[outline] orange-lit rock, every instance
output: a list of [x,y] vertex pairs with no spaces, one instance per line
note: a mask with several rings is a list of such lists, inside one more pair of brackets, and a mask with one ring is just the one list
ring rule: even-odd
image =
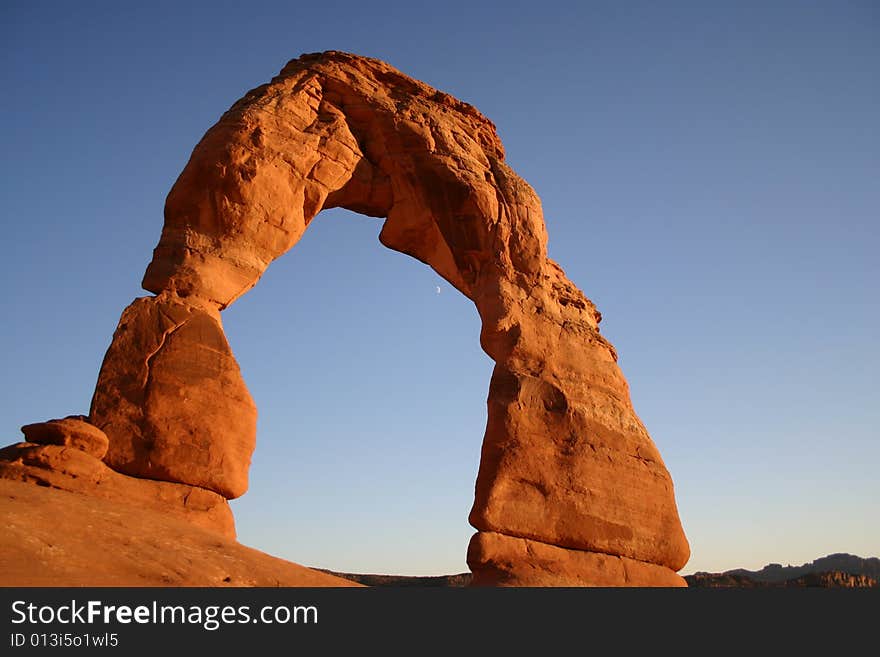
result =
[[472,586],[555,587],[686,587],[686,581],[672,570],[666,567],[618,556],[587,551],[567,549],[530,540],[489,532],[479,532],[472,537],[468,551],[468,564],[473,573]]
[[353,587],[356,583],[277,558],[240,544],[229,538],[152,508],[13,481],[0,479],[0,587],[46,587],[69,586],[102,587],[164,587],[177,586],[200,587]]
[[90,420],[108,435],[111,445],[104,460],[117,471],[135,476],[187,484],[215,491],[228,498],[238,497],[247,490],[248,470],[256,436],[256,409],[224,335],[218,313],[193,304],[164,296],[136,299],[124,312],[102,366],[91,407]]
[[120,473],[202,487],[232,499],[245,491],[257,415],[222,330],[218,313],[255,285],[270,263],[295,245],[321,208],[342,207],[384,220],[380,242],[424,262],[475,303],[481,319],[480,345],[496,363],[489,389],[487,425],[470,522],[480,532],[471,547],[471,564],[481,582],[524,584],[674,584],[690,553],[676,508],[672,480],[651,438],[635,412],[613,347],[599,332],[600,313],[547,254],[547,235],[538,194],[505,163],[505,152],[493,124],[474,107],[408,77],[381,61],[332,51],[294,59],[272,81],[245,94],[203,136],[167,197],[163,230],[143,279],[143,287],[159,296],[136,300],[123,314],[100,371],[89,419],[110,437],[106,462]]
[[116,502],[123,505],[133,505],[140,509],[148,509],[184,520],[194,525],[230,538],[235,539],[234,519],[227,500],[215,492],[193,486],[133,477],[118,473],[96,458],[78,449],[55,445],[41,445],[30,443],[19,443],[0,449],[0,479],[23,482]]
[[489,392],[489,415],[471,522],[477,529],[537,540],[552,545],[623,556],[677,570],[685,564],[690,553],[676,510],[672,481],[657,450],[635,412],[613,348],[598,332],[599,312],[546,253],[547,238],[539,197],[504,162],[504,150],[492,123],[471,106],[409,78],[382,62],[340,53],[324,53],[291,61],[273,81],[246,94],[206,133],[168,197],[162,237],[143,281],[152,292],[183,295],[224,308],[255,284],[269,263],[294,245],[320,208],[338,206],[386,219],[379,239],[387,246],[424,261],[475,303],[482,319],[481,346],[497,362]]
[[97,459],[101,459],[106,455],[109,444],[108,438],[104,432],[88,422],[84,416],[71,416],[66,418],[50,420],[46,422],[36,423],[23,426],[21,430],[28,442],[49,445],[55,445],[71,447],[82,451]]

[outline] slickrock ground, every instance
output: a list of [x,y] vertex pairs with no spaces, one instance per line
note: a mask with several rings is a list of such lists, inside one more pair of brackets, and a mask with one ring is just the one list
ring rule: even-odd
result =
[[[106,453],[107,438],[102,431],[80,419],[65,418],[26,426],[21,428],[27,440],[48,443],[22,442],[0,449],[0,479],[32,483],[162,512],[234,539],[235,535],[234,520],[227,500],[216,492],[195,486],[128,476],[115,471],[95,455]],[[89,436],[89,442],[82,439],[82,435]]]
[[353,582],[274,557],[240,544],[231,539],[160,512],[118,502],[31,484],[0,479],[0,586],[188,586],[209,587],[232,586],[291,586],[336,587],[360,586]]

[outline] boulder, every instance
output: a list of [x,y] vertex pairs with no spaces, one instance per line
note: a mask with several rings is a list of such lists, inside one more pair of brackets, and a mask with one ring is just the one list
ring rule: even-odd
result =
[[124,312],[102,365],[90,410],[91,421],[106,433],[110,442],[105,461],[116,471],[134,476],[186,484],[214,491],[229,499],[239,497],[247,490],[249,465],[256,438],[256,409],[224,334],[218,313],[184,301],[161,296],[136,299]]
[[99,460],[103,458],[107,452],[109,444],[108,436],[98,428],[88,422],[87,418],[83,416],[69,416],[62,419],[55,419],[44,422],[25,425],[20,429],[28,442],[49,445],[65,446],[80,450]]

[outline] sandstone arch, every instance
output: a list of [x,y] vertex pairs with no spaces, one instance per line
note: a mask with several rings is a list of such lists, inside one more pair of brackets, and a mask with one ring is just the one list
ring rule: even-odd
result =
[[142,284],[157,296],[138,299],[124,311],[102,366],[89,418],[110,437],[106,463],[122,473],[207,488],[232,499],[245,492],[257,414],[223,333],[220,312],[256,284],[268,265],[297,242],[314,216],[323,208],[340,207],[384,219],[381,243],[425,262],[476,304],[482,323],[480,345],[496,363],[489,387],[488,417],[470,522],[477,530],[467,557],[478,583],[531,584],[682,584],[675,572],[687,562],[689,551],[675,505],[672,481],[654,444],[635,413],[612,346],[599,334],[600,313],[546,254],[547,237],[539,198],[505,163],[503,148],[492,123],[473,107],[406,76],[381,61],[330,51],[293,60],[270,82],[247,93],[205,134],[167,197],[161,237]]

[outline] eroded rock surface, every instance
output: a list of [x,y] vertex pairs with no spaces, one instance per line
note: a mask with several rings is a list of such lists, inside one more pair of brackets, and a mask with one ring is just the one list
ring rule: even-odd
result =
[[613,555],[581,550],[574,550],[491,532],[479,532],[473,536],[468,549],[468,564],[473,573],[472,584],[476,586],[583,587],[686,587],[686,580],[667,567]]
[[672,480],[651,438],[635,412],[614,349],[599,331],[600,313],[547,254],[547,237],[539,196],[508,165],[494,125],[474,107],[408,77],[381,61],[332,51],[294,59],[270,82],[247,93],[203,136],[167,198],[162,233],[142,285],[158,296],[135,300],[123,314],[103,363],[89,418],[110,437],[106,463],[121,473],[204,488],[231,499],[245,492],[257,414],[223,333],[218,313],[255,285],[270,263],[295,245],[321,208],[340,207],[384,219],[380,242],[427,264],[475,303],[481,319],[480,345],[496,363],[488,394],[488,419],[470,522],[479,532],[471,544],[471,564],[479,581],[517,585],[656,583],[675,585],[690,552],[676,509]]
[[82,451],[99,460],[106,455],[109,445],[109,440],[106,434],[98,428],[88,422],[85,416],[72,416],[62,419],[55,419],[44,422],[29,424],[20,428],[28,442],[46,445],[53,445],[69,447]]
[[168,514],[230,538],[235,538],[234,519],[227,500],[215,492],[194,486],[126,476],[115,471],[93,456],[79,449],[56,445],[42,445],[24,442],[12,445],[0,450],[0,479],[24,482],[80,494]]
[[105,460],[117,471],[135,476],[187,484],[215,491],[229,499],[238,497],[246,491],[250,461],[256,438],[256,410],[225,337],[217,310],[165,295],[137,299],[124,311],[102,366],[91,407],[91,421],[109,435],[110,447]]
[[294,245],[320,208],[338,206],[386,219],[380,237],[384,245],[424,261],[475,303],[482,319],[481,345],[496,362],[488,399],[489,414],[471,522],[478,529],[572,549],[616,555],[677,570],[685,565],[690,553],[676,509],[672,481],[653,442],[635,412],[613,348],[599,333],[600,314],[546,253],[547,238],[539,197],[504,162],[504,150],[492,123],[471,106],[409,78],[382,62],[340,53],[324,53],[292,60],[276,78],[240,99],[202,139],[168,197],[162,237],[144,279],[144,287],[159,294],[178,293],[224,308],[255,284],[269,263]]

